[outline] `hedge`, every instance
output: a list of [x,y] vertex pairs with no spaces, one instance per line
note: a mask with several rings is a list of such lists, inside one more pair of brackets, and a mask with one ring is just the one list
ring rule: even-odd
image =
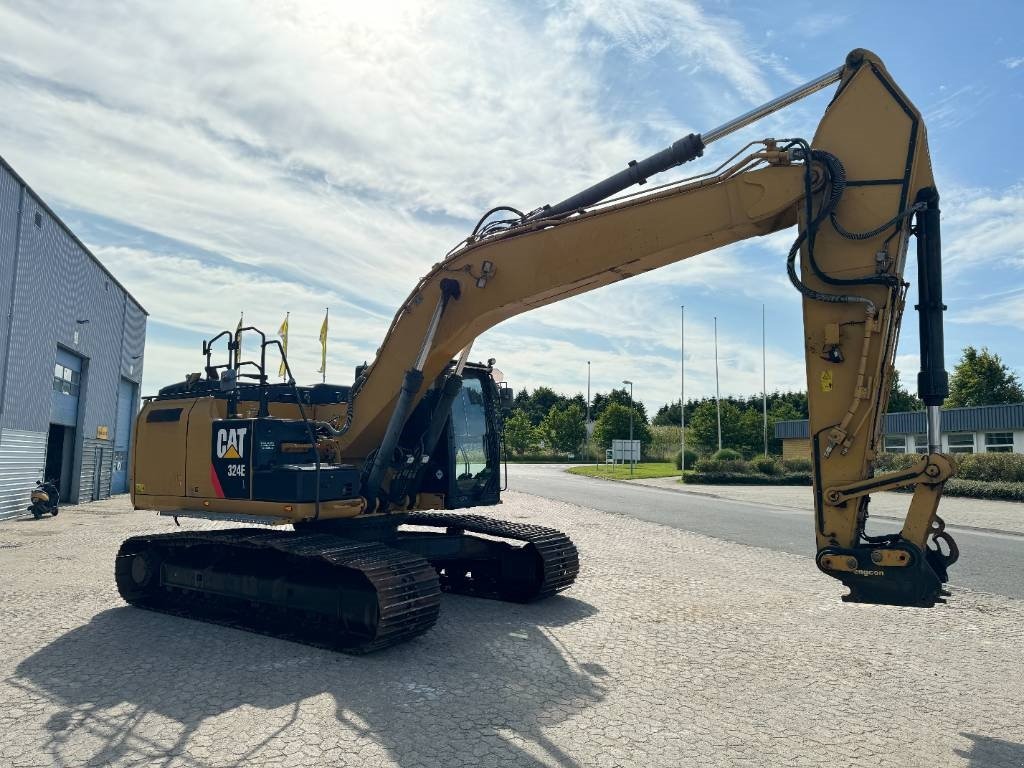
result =
[[743,458],[741,453],[733,449],[727,448],[722,448],[714,453],[710,458],[719,461],[725,461],[740,460]]
[[686,484],[719,485],[788,485],[811,486],[811,475],[807,473],[795,473],[789,472],[777,475],[772,475],[729,472],[695,472],[684,477]]
[[[979,454],[952,454],[955,466],[955,478],[959,480],[1010,482],[1017,483],[1024,482],[1024,455],[1011,453],[983,453]],[[894,471],[908,468],[920,459],[920,454],[904,454],[882,453],[876,458],[875,467],[877,473]]]
[[693,465],[693,469],[699,473],[712,473],[751,474],[751,467],[746,461],[740,458],[734,459],[701,458]]
[[1024,482],[981,481],[953,478],[946,482],[944,489],[944,495],[991,500],[998,500],[1024,502]]
[[955,478],[962,480],[985,481],[998,481],[1016,483],[1024,483],[1024,455],[1009,453],[986,453],[982,454],[963,454],[955,455],[956,465]]

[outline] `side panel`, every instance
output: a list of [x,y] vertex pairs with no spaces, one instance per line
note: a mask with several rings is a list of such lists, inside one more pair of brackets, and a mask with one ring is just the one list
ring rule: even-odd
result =
[[11,517],[19,514],[27,509],[29,495],[37,480],[41,479],[45,463],[47,433],[7,429],[0,429],[0,518]]
[[190,413],[197,401],[190,400],[150,402],[143,408],[137,419],[132,471],[133,485],[133,500],[137,508],[146,508],[145,502],[138,496],[151,495],[185,497],[185,452]]

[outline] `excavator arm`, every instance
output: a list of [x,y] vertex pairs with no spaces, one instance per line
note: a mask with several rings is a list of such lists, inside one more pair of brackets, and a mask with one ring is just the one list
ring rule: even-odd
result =
[[[938,452],[938,410],[947,389],[943,360],[938,206],[923,119],[874,54],[856,49],[841,68],[704,136],[694,135],[555,206],[546,206],[498,225],[482,226],[419,281],[396,315],[376,357],[353,386],[346,423],[333,440],[337,457],[364,465],[364,490],[372,511],[386,505],[391,456],[407,420],[424,393],[423,383],[436,381],[479,334],[513,316],[733,243],[799,225],[795,246],[780,264],[802,297],[819,569],[848,585],[850,600],[919,605],[934,604],[957,550],[936,512],[943,485],[952,473],[952,461]],[[889,475],[874,474],[907,287],[903,275],[911,234],[917,237],[922,365],[918,386],[928,410],[930,452],[913,468]],[[812,139],[765,140],[743,150],[717,170],[642,194],[606,199],[652,174],[700,155],[704,146],[780,106],[836,81],[840,84]],[[905,525],[899,534],[873,537],[864,532],[870,492],[914,487]]]

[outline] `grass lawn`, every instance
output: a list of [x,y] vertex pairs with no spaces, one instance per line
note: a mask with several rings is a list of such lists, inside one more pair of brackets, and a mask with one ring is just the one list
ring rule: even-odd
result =
[[[566,471],[574,474],[618,480],[627,480],[631,479],[629,464],[608,465],[604,464],[595,465],[591,464],[573,467]],[[664,463],[639,463],[635,465],[632,479],[651,478],[678,476],[681,472],[670,462]]]

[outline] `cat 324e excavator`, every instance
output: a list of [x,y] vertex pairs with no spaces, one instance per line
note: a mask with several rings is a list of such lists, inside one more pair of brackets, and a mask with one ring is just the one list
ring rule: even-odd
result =
[[[498,504],[501,490],[501,410],[511,392],[496,383],[493,366],[467,362],[475,337],[507,318],[737,241],[799,225],[785,263],[790,282],[802,295],[818,568],[849,587],[848,601],[927,606],[942,600],[948,569],[959,551],[935,512],[953,464],[939,452],[939,407],[948,390],[943,354],[939,211],[922,116],[871,52],[855,49],[841,67],[708,133],[691,135],[564,201],[525,213],[505,207],[487,212],[470,235],[422,278],[398,311],[372,364],[358,367],[353,386],[314,385],[268,384],[267,353],[277,344],[253,328],[224,332],[205,343],[206,369],[148,399],[137,419],[133,455],[133,505],[171,515],[257,523],[261,526],[141,535],[124,541],[114,566],[119,593],[131,604],[353,652],[375,651],[425,632],[437,618],[441,590],[515,601],[536,600],[568,588],[578,574],[578,553],[569,538],[556,530],[445,510]],[[873,472],[907,290],[903,275],[911,234],[916,238],[921,365],[917,388],[927,408],[929,453],[909,469],[881,475]],[[619,194],[659,172],[702,156],[705,145],[834,82],[840,84],[812,139],[767,139],[749,144],[712,172],[633,194]],[[914,487],[904,525],[898,533],[870,536],[865,529],[871,492]],[[242,360],[241,334],[260,338],[258,359]]]

